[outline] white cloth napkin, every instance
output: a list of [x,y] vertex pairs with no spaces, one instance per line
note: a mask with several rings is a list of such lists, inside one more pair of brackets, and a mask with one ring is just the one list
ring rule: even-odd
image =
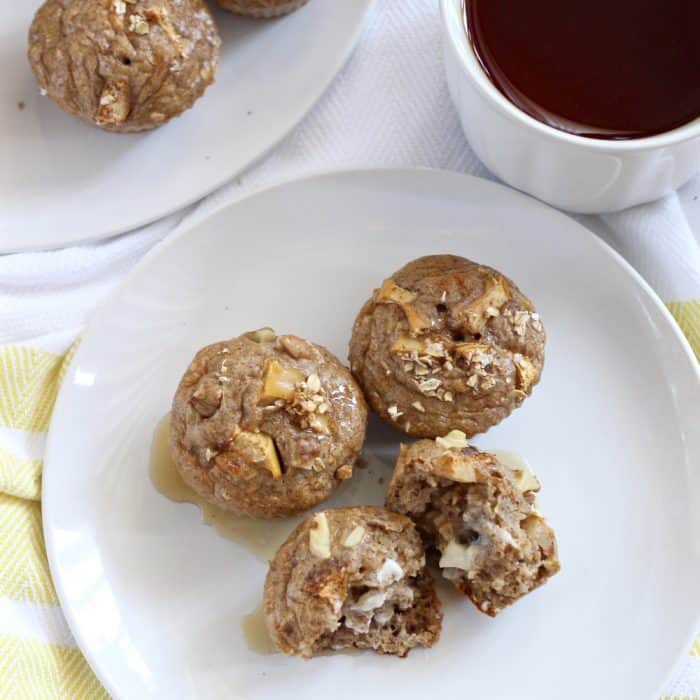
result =
[[[224,202],[275,182],[320,170],[358,166],[423,166],[447,169],[491,177],[466,143],[448,94],[442,67],[438,10],[436,0],[377,0],[353,57],[320,102],[302,124],[264,161],[195,206],[135,232],[101,243],[42,253],[15,254],[0,258],[0,344],[16,343],[37,345],[58,352],[66,349],[86,322],[94,308],[110,293],[139,258],[185,219],[201,217]],[[639,270],[666,302],[700,299],[700,177],[696,177],[682,192],[655,203],[605,217],[579,217],[617,249]],[[665,692],[668,698],[697,698],[700,694],[700,650],[686,658]],[[28,459],[38,459],[36,441],[12,439],[13,445],[5,444],[0,430],[0,446]],[[28,616],[23,630],[41,640],[52,639],[52,632],[39,616]],[[0,616],[0,634],[4,623]]]

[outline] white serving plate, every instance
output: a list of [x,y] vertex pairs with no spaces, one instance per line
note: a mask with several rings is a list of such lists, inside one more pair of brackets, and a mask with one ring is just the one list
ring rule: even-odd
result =
[[[700,375],[687,343],[656,296],[625,261],[580,225],[533,199],[480,179],[436,171],[388,170],[334,173],[285,184],[247,198],[168,238],[141,261],[118,292],[95,314],[69,370],[58,399],[48,441],[44,479],[44,525],[52,573],[66,617],[84,653],[110,693],[119,698],[237,698],[249,700],[401,697],[408,700],[458,693],[493,700],[652,699],[696,629],[700,567]],[[562,572],[494,620],[481,615],[466,600],[447,595],[443,637],[434,649],[414,651],[406,661],[367,653],[327,656],[309,661],[253,653],[241,633],[241,619],[259,604],[266,565],[201,522],[197,509],[165,500],[148,481],[149,453],[154,426],[166,412],[179,377],[199,346],[264,325],[310,337],[345,358],[352,320],[373,287],[412,257],[435,252],[457,253],[494,266],[513,278],[536,303],[549,335],[543,380],[520,410],[476,441],[481,447],[514,451],[528,458],[543,483],[539,505],[558,533]],[[368,446],[371,452],[395,451],[400,435],[372,427]],[[374,479],[356,489],[357,500],[382,498]]]
[[0,252],[58,247],[123,233],[161,217],[197,200],[236,175],[274,146],[297,124],[317,100],[350,55],[372,0],[341,2],[315,0],[289,16],[270,21],[248,20],[217,9],[214,13],[223,39],[217,80],[191,110],[157,130],[136,134],[112,134],[93,128],[60,111],[47,97],[41,97],[27,61],[27,33],[39,1],[3,2],[0,11],[0,53],[5,71],[0,87]]

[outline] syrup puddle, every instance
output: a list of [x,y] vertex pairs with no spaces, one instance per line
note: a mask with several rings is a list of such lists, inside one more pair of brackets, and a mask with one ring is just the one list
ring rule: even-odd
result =
[[[203,522],[216,530],[219,535],[240,545],[260,560],[267,564],[282,543],[297,524],[310,515],[312,511],[307,511],[296,516],[282,519],[259,519],[240,517],[222,510],[207,502],[186,485],[179,475],[171,458],[168,439],[170,413],[159,421],[154,431],[150,459],[150,478],[157,491],[170,500],[177,503],[189,503],[200,507]],[[340,485],[330,499],[320,504],[312,510],[360,504],[383,505],[385,483],[391,473],[395,459],[395,454],[387,454],[382,458],[375,454],[365,451],[359,459],[352,478]],[[241,631],[248,647],[254,653],[264,655],[278,653],[267,632],[262,605],[240,619]]]
[[245,640],[249,649],[255,653],[263,655],[270,655],[278,652],[268,634],[265,622],[262,604],[255,609],[241,620],[241,629]]
[[150,478],[157,491],[170,500],[179,503],[189,503],[200,507],[203,522],[216,530],[219,535],[240,545],[260,560],[266,563],[273,557],[278,548],[294,528],[313,511],[329,507],[363,504],[383,505],[385,479],[390,475],[391,465],[374,455],[367,453],[362,454],[364,467],[355,469],[353,478],[343,483],[330,498],[313,509],[292,517],[272,519],[259,519],[237,516],[208,503],[191,489],[180,477],[171,458],[168,440],[170,414],[168,413],[159,422],[154,432],[150,460]]
[[[168,439],[170,413],[159,421],[154,431],[150,459],[150,478],[157,491],[173,502],[193,504],[200,508],[203,522],[216,530],[219,535],[240,545],[260,560],[267,563],[297,524],[317,509],[354,505],[383,505],[385,488],[392,471],[396,456],[392,450],[378,454],[365,449],[357,460],[352,478],[342,484],[330,498],[313,509],[292,517],[276,519],[258,519],[236,516],[206,502],[182,481],[171,458]],[[267,632],[262,605],[242,618],[240,622],[242,634],[249,649],[255,654],[270,655],[278,652]],[[430,567],[443,605],[461,603],[465,597],[439,575],[438,570]],[[518,469],[530,469],[528,462],[518,454],[502,450],[488,450],[507,466]],[[344,654],[362,653],[360,650],[345,649]]]
[[263,562],[267,562],[273,557],[277,549],[296,525],[302,520],[305,514],[289,518],[271,519],[257,519],[238,516],[223,510],[207,502],[190,488],[181,478],[171,458],[168,440],[170,414],[167,414],[158,424],[154,433],[151,454],[150,474],[152,483],[159,492],[171,501],[196,505],[200,508],[203,522],[212,527],[223,537],[239,544]]
[[[203,522],[212,527],[223,537],[239,544],[261,561],[268,562],[295,526],[313,511],[308,511],[292,517],[272,519],[259,519],[236,516],[207,502],[184,483],[177,471],[171,458],[168,440],[170,414],[168,413],[159,422],[153,434],[150,464],[150,477],[155,488],[164,496],[173,502],[193,504],[200,508]],[[380,456],[365,450],[357,462],[352,479],[343,483],[329,499],[312,510],[349,505],[366,504],[382,505],[386,483],[393,468],[394,456],[389,454]],[[523,457],[515,453],[502,450],[490,450],[498,459],[511,468],[530,469],[529,464]]]

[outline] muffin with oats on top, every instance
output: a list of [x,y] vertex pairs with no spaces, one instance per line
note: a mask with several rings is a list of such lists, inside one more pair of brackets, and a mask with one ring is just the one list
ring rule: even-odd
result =
[[469,437],[486,430],[505,418],[528,397],[539,380],[544,360],[545,331],[542,322],[530,301],[513,282],[496,270],[455,255],[434,255],[413,260],[388,278],[364,305],[354,323],[349,354],[351,369],[363,390],[370,406],[378,415],[408,435],[419,437],[435,437],[458,428]]
[[185,482],[203,498],[223,509],[241,515],[268,518],[288,515],[305,510],[325,499],[342,482],[352,477],[354,462],[364,442],[367,412],[364,398],[347,368],[325,348],[293,335],[278,335],[269,328],[263,328],[230,340],[212,344],[200,350],[189,365],[178,387],[173,401],[170,426],[170,446],[175,466]]

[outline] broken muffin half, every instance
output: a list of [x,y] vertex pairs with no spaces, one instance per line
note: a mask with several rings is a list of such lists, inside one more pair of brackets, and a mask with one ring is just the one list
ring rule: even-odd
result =
[[534,505],[535,493],[540,487],[536,477],[528,470],[515,470],[499,462],[497,458],[468,445],[465,434],[457,430],[435,440],[421,440],[401,450],[386,496],[386,507],[408,516],[416,523],[428,545],[439,553],[439,566],[444,577],[471,599],[480,611],[492,616],[544,583],[560,569],[555,534]]
[[420,536],[410,519],[379,507],[360,506],[325,510],[317,513],[300,524],[278,550],[271,563],[264,590],[264,611],[269,635],[283,653],[309,658],[320,653],[354,647],[403,657],[415,646],[434,646],[440,635],[442,616],[432,580],[425,568],[425,555]]

